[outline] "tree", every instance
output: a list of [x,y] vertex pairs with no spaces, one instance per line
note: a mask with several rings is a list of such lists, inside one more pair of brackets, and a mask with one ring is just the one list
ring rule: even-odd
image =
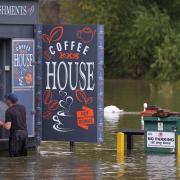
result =
[[174,80],[178,80],[180,77],[180,70],[179,72],[180,66],[180,34],[177,34],[172,31],[171,33],[166,36],[165,37],[164,41],[160,46],[156,47],[154,57],[156,60],[151,66],[151,71],[152,75],[160,80],[168,80],[166,81]]

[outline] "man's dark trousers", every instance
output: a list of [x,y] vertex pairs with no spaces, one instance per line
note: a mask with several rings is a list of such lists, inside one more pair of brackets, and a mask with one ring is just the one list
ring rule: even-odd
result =
[[27,150],[28,136],[27,132],[23,130],[16,130],[10,133],[9,142],[9,153],[10,157],[16,157],[23,156],[27,156]]

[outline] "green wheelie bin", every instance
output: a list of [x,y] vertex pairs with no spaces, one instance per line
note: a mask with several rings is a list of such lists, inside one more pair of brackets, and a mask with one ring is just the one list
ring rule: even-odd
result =
[[145,134],[144,138],[145,148],[145,152],[152,153],[168,153],[173,154],[177,153],[178,145],[178,137],[180,134],[180,116],[175,116],[171,115],[173,116],[163,117],[149,116],[143,117],[144,121],[144,130]]

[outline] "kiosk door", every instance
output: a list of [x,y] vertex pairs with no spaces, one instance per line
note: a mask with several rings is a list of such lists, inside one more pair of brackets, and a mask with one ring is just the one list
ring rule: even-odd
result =
[[[11,91],[11,67],[10,69],[11,63],[11,40],[9,39],[0,39],[0,101],[3,101],[4,99],[5,94],[10,93]],[[8,135],[8,133],[7,131],[0,128],[0,140],[5,139],[7,139]]]

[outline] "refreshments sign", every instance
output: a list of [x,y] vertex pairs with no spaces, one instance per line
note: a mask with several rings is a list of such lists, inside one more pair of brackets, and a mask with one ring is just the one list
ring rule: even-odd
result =
[[103,61],[104,44],[103,40],[104,36],[104,31],[103,26],[75,26],[70,25],[64,26],[43,26],[43,32],[42,36],[43,44],[43,117],[42,138],[45,140],[79,141],[98,142],[102,142],[103,138],[103,86],[104,82]]
[[0,24],[36,24],[38,20],[38,1],[13,0],[0,0]]

